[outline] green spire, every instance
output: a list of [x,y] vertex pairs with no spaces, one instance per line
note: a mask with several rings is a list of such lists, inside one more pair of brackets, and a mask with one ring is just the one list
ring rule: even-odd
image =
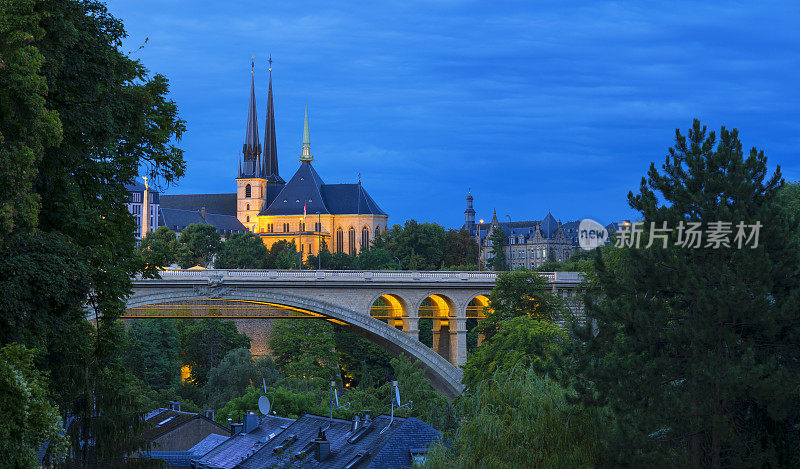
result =
[[308,110],[308,106],[306,102],[305,112],[304,127],[303,135],[302,152],[300,157],[300,161],[312,161],[313,157],[310,153],[310,134],[309,129]]
[[309,123],[308,114],[308,106],[306,102],[305,111],[304,125],[303,140],[303,145],[308,145],[310,146]]

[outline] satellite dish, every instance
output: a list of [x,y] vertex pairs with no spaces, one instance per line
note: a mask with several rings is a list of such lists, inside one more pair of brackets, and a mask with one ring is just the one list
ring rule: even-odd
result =
[[270,410],[271,408],[271,404],[268,398],[267,397],[262,395],[258,400],[258,408],[262,415],[269,415]]

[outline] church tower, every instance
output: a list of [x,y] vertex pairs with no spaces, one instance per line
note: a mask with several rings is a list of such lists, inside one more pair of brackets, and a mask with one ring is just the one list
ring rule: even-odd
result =
[[[237,179],[237,219],[250,231],[256,231],[258,214],[266,203],[268,182],[265,165],[262,165],[262,149],[258,133],[257,111],[254,84],[254,63],[251,61],[251,86],[247,118],[245,139],[243,145],[242,156],[239,162],[239,169]],[[271,126],[273,147],[269,151],[265,149],[265,153],[270,152],[272,158],[275,158],[274,172],[277,176],[277,165],[274,134],[274,121]],[[270,129],[269,117],[274,115],[271,108],[271,79],[268,100],[268,108],[267,129]],[[265,144],[270,144],[269,136],[266,137]]]
[[463,228],[472,233],[475,229],[475,211],[473,208],[473,196],[471,196],[471,188],[468,192],[468,195],[466,199],[467,207],[464,213],[465,215],[465,222]]

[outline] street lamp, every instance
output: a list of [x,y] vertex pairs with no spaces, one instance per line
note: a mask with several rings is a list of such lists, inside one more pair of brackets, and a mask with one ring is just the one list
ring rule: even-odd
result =
[[317,211],[318,219],[318,226],[316,227],[319,231],[318,232],[318,270],[321,270],[321,239],[322,235],[321,228],[321,216],[319,211]]
[[478,258],[478,263],[479,271],[483,270],[482,269],[481,258],[482,243],[481,234],[481,226],[484,222],[484,220],[480,218],[478,226],[478,243],[479,247]]
[[402,270],[402,268],[399,258],[397,256],[393,256],[397,261],[398,262],[398,266],[399,270]]
[[303,252],[302,233],[304,228],[303,223],[304,225],[304,217],[300,217],[299,232],[299,242],[300,246],[299,253],[299,257],[300,261],[299,270],[302,270],[303,264]]
[[[512,221],[510,215],[507,214],[506,217],[508,218],[509,222],[509,237],[513,236],[513,233],[511,225]],[[512,249],[510,247],[509,249],[509,258],[508,260],[507,258],[507,263],[509,259],[510,260],[511,256]]]

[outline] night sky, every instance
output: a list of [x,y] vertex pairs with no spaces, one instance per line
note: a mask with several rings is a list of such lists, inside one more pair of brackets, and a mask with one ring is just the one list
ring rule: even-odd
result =
[[111,13],[123,20],[130,36],[123,47],[155,73],[165,74],[188,130],[179,146],[186,150],[187,175],[166,193],[234,192],[234,179],[245,133],[251,55],[255,55],[259,132],[263,141],[267,80],[266,61],[271,52],[280,173],[287,181],[299,166],[304,102],[308,100],[314,165],[326,183],[356,182],[359,172],[365,187],[389,216],[390,225],[410,218],[461,227],[467,190],[471,187],[478,218],[490,218],[494,207],[502,220],[541,219],[549,210],[562,221],[592,217],[604,223],[637,216],[627,205],[626,193],[637,188],[651,161],[662,164],[676,128],[687,130],[696,116],[711,129],[738,127],[744,146],[764,149],[773,168],[779,164],[787,180],[800,180],[800,2],[780,2],[497,2],[238,2],[115,0],[108,5]]

